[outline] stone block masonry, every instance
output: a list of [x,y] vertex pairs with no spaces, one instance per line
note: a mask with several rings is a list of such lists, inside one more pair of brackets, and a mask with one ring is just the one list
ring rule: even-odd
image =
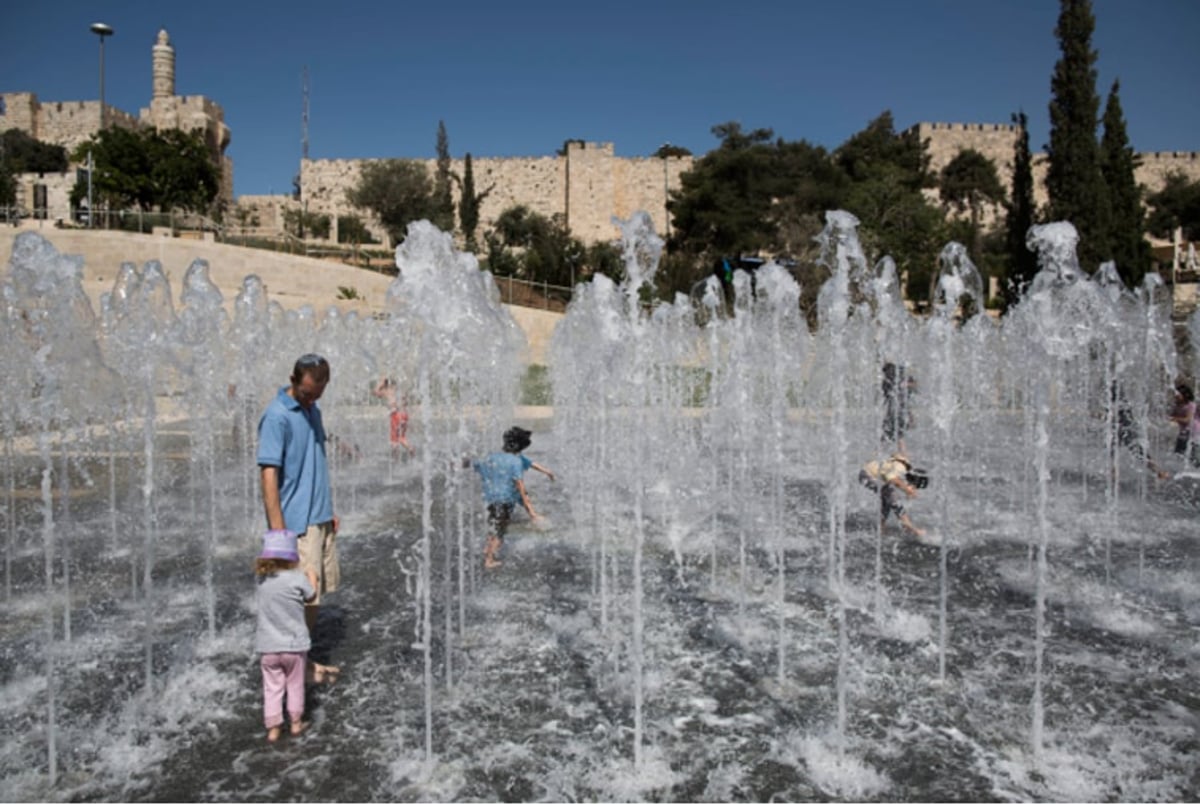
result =
[[[992,161],[1006,192],[1011,192],[1014,150],[1020,134],[1019,127],[1014,124],[995,124],[923,122],[906,129],[905,134],[914,133],[927,144],[930,159],[929,170],[937,176],[962,150],[973,149]],[[1191,181],[1200,181],[1200,155],[1196,152],[1146,152],[1138,155],[1139,163],[1135,170],[1135,180],[1150,194],[1162,189],[1168,176],[1175,173],[1181,174]],[[1048,156],[1045,152],[1031,150],[1035,205],[1041,207],[1048,203],[1045,182]],[[984,224],[990,224],[1002,219],[1003,211],[998,205],[985,211]],[[941,203],[934,188],[926,194],[934,204]],[[1031,143],[1032,150],[1037,144]]]
[[[573,235],[588,245],[620,237],[612,218],[626,219],[638,209],[648,212],[659,235],[670,235],[666,203],[670,193],[681,188],[681,174],[691,169],[696,159],[692,156],[661,158],[652,157],[628,158],[615,156],[613,144],[571,141],[561,157],[492,157],[472,158],[477,193],[488,192],[481,205],[478,235],[492,229],[501,212],[519,204],[545,217],[561,216]],[[1020,132],[1015,124],[949,123],[920,123],[907,130],[928,143],[931,171],[937,174],[962,150],[975,149],[991,160],[1006,191],[1011,188],[1014,149]],[[357,214],[381,242],[387,242],[386,233],[369,212],[355,209],[346,199],[346,192],[357,184],[364,160],[304,160],[301,165],[301,203],[312,213],[330,215],[335,227],[337,215]],[[1179,172],[1193,181],[1200,181],[1200,154],[1193,152],[1155,152],[1142,154],[1134,177],[1150,194],[1162,188],[1168,175]],[[1036,205],[1047,204],[1045,185],[1047,158],[1043,152],[1031,153]],[[984,211],[984,225],[991,225],[1002,219],[1003,209],[998,205]],[[419,160],[432,175],[436,168],[436,159]],[[463,160],[453,160],[451,171],[462,176]],[[926,192],[933,204],[941,204],[935,188]],[[456,206],[460,199],[460,187],[452,185]],[[336,228],[329,237],[336,240]]]
[[[612,221],[613,217],[625,219],[640,209],[649,213],[659,234],[667,232],[666,200],[669,191],[680,189],[680,175],[690,169],[694,160],[689,156],[663,159],[651,157],[629,158],[615,157],[612,143],[588,143],[572,141],[563,156],[472,158],[472,167],[477,194],[487,193],[481,203],[478,236],[492,228],[502,211],[520,205],[545,217],[562,216],[573,235],[586,244],[617,239],[620,233]],[[365,160],[304,160],[301,164],[301,202],[311,214],[328,214],[335,223],[338,215],[358,214],[381,241],[387,242],[382,228],[368,212],[354,208],[346,198],[346,192],[356,186]],[[452,160],[451,170],[461,177],[465,165],[462,160]],[[436,169],[436,159],[420,160],[432,176]],[[456,207],[461,198],[461,188],[452,184]]]

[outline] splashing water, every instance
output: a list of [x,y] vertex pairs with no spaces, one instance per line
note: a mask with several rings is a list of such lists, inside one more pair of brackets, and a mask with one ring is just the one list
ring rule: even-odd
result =
[[[399,273],[380,319],[282,308],[249,276],[227,311],[202,262],[187,270],[177,308],[161,265],[124,266],[95,317],[79,286],[79,265],[35,234],[18,237],[3,289],[6,603],[3,728],[0,787],[6,799],[706,800],[1193,799],[1198,794],[1189,759],[1196,664],[1189,623],[1198,604],[1192,534],[1200,489],[1186,478],[1158,483],[1128,443],[1159,459],[1169,429],[1164,410],[1177,361],[1157,282],[1127,292],[1107,269],[1089,279],[1078,266],[1074,228],[1056,223],[1030,232],[1042,264],[1029,296],[998,322],[982,315],[982,284],[960,245],[946,247],[933,318],[916,319],[902,306],[893,262],[867,263],[850,214],[832,211],[818,245],[831,277],[818,296],[820,326],[810,333],[797,308],[804,277],[773,263],[734,276],[730,301],[714,280],[690,300],[645,303],[664,246],[643,215],[620,222],[626,282],[596,276],[579,287],[550,344],[553,409],[518,409],[524,342],[485,271],[428,223],[414,224],[396,255]],[[253,464],[253,424],[302,351],[328,355],[334,375],[322,401],[341,527],[343,585],[322,608],[313,655],[344,667],[338,685],[308,692],[313,728],[305,738],[269,748],[262,739],[249,566],[261,526]],[[911,542],[879,522],[879,499],[852,483],[860,465],[881,455],[881,365],[901,364],[916,382],[907,451],[930,472],[930,488],[902,503],[914,519],[946,537],[938,548]],[[514,420],[535,431],[529,458],[554,469],[555,482],[529,472],[525,481],[547,527],[514,519],[499,572],[479,566],[485,523],[477,482],[460,459],[494,450]],[[370,391],[386,375],[407,401],[416,456],[394,456],[387,436],[388,410]],[[1140,431],[1122,428],[1114,387]],[[70,521],[54,518],[69,497]]]

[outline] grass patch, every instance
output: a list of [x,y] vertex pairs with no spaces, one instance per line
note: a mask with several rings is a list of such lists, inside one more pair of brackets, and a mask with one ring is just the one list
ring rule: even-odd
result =
[[521,380],[519,399],[519,404],[531,406],[548,406],[553,404],[553,393],[549,373],[546,366],[538,364],[530,364]]

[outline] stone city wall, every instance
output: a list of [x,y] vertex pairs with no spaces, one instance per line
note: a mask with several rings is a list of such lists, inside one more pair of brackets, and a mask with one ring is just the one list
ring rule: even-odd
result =
[[[679,188],[680,174],[691,168],[692,157],[652,158],[622,158],[614,156],[612,143],[570,143],[565,156],[531,157],[472,158],[472,171],[477,195],[486,193],[480,206],[479,236],[493,227],[501,212],[519,204],[545,217],[563,215],[573,235],[588,243],[619,238],[619,231],[612,221],[613,216],[625,219],[639,209],[649,212],[659,233],[666,233],[666,191]],[[302,205],[306,203],[309,214],[330,214],[335,227],[337,215],[358,214],[381,242],[387,242],[385,232],[367,211],[357,210],[346,200],[346,192],[357,185],[365,160],[303,160],[301,166]],[[465,167],[463,160],[452,160],[451,171],[461,176]],[[436,169],[436,159],[421,161],[432,176]],[[461,198],[461,188],[451,184],[456,207]],[[330,237],[336,239],[335,229]]]
[[1191,182],[1200,181],[1200,152],[1147,152],[1139,154],[1140,164],[1135,170],[1135,177],[1139,183],[1155,191],[1163,187],[1168,176],[1176,173],[1184,175]]
[[[472,161],[477,194],[487,192],[480,209],[478,236],[492,228],[502,211],[520,204],[543,216],[563,216],[574,236],[589,244],[620,237],[612,217],[626,219],[638,209],[648,212],[658,233],[668,235],[669,220],[665,209],[668,193],[681,187],[681,174],[691,169],[695,160],[691,156],[662,159],[653,157],[627,158],[614,156],[613,144],[570,141],[564,156],[479,158]],[[992,160],[1006,191],[1011,188],[1013,151],[1020,132],[1015,124],[920,123],[909,129],[928,143],[931,170],[938,173],[962,150],[972,148]],[[357,185],[362,165],[369,159],[303,160],[301,166],[302,200],[310,214],[329,214],[332,220],[330,239],[336,240],[336,218],[340,215],[357,214],[380,241],[387,243],[386,233],[367,211],[356,210],[346,199],[346,191]],[[1193,181],[1200,181],[1200,154],[1193,152],[1143,152],[1135,177],[1150,193],[1161,189],[1168,174],[1181,173]],[[1035,203],[1040,206],[1048,202],[1045,186],[1048,159],[1044,152],[1031,153]],[[255,196],[256,207],[288,209],[289,196]],[[984,225],[993,225],[1002,219],[1003,207],[993,204],[984,210]],[[419,160],[432,175],[436,169],[436,159]],[[925,191],[932,204],[941,204],[936,188]],[[461,176],[464,161],[453,159],[451,170]],[[456,206],[460,199],[460,187],[451,185]]]
[[0,98],[3,102],[4,108],[4,114],[0,115],[0,132],[16,128],[34,138],[38,138],[37,113],[38,103],[35,94],[26,92],[14,92],[12,93],[0,93]]
[[[59,173],[28,173],[16,175],[16,203],[18,207],[28,211],[34,217],[55,221],[68,219],[70,215],[70,195],[74,188],[76,180],[76,173],[72,170]],[[38,205],[35,187],[40,185],[45,188],[45,202]]]
[[[937,175],[961,150],[974,149],[990,159],[996,166],[998,176],[1006,191],[1011,192],[1014,151],[1020,132],[1016,124],[918,123],[905,132],[914,132],[928,144],[931,171]],[[1200,155],[1196,152],[1146,152],[1138,155],[1141,164],[1135,169],[1135,180],[1151,194],[1165,187],[1166,178],[1173,173],[1181,173],[1191,181],[1200,181]],[[1049,202],[1045,184],[1048,156],[1044,152],[1034,150],[1031,154],[1035,204],[1041,207]],[[991,204],[984,214],[984,222],[987,226],[1003,217],[1003,207]],[[935,203],[941,204],[936,189],[925,193]]]
[[285,230],[284,210],[299,210],[299,202],[287,195],[242,195],[237,198],[237,210],[241,215],[235,213],[227,218],[226,225],[252,232],[259,231],[270,233],[277,233]]
[[171,129],[193,130],[224,129],[224,114],[221,106],[205,96],[173,96],[152,99],[150,107],[139,109],[139,119],[144,123],[160,130]]
[[[40,102],[34,93],[3,93],[6,114],[0,116],[0,131],[15,128],[42,142],[63,146],[69,154],[80,144],[89,139],[100,127],[100,101],[78,101]],[[105,121],[108,125],[137,130],[140,126],[138,120],[131,115],[105,103]]]

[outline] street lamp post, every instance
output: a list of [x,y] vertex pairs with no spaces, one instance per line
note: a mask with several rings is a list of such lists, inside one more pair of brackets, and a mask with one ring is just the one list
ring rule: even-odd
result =
[[105,127],[105,74],[104,41],[107,36],[111,36],[114,32],[113,27],[101,22],[94,22],[89,29],[99,37],[99,90],[100,112],[100,128],[102,131]]
[[[91,32],[100,38],[100,131],[104,131],[104,92],[104,37],[113,35],[112,26],[101,23],[91,23]],[[91,173],[95,166],[91,159],[91,153],[89,149],[88,154],[88,228],[96,227],[96,212],[91,203]]]

